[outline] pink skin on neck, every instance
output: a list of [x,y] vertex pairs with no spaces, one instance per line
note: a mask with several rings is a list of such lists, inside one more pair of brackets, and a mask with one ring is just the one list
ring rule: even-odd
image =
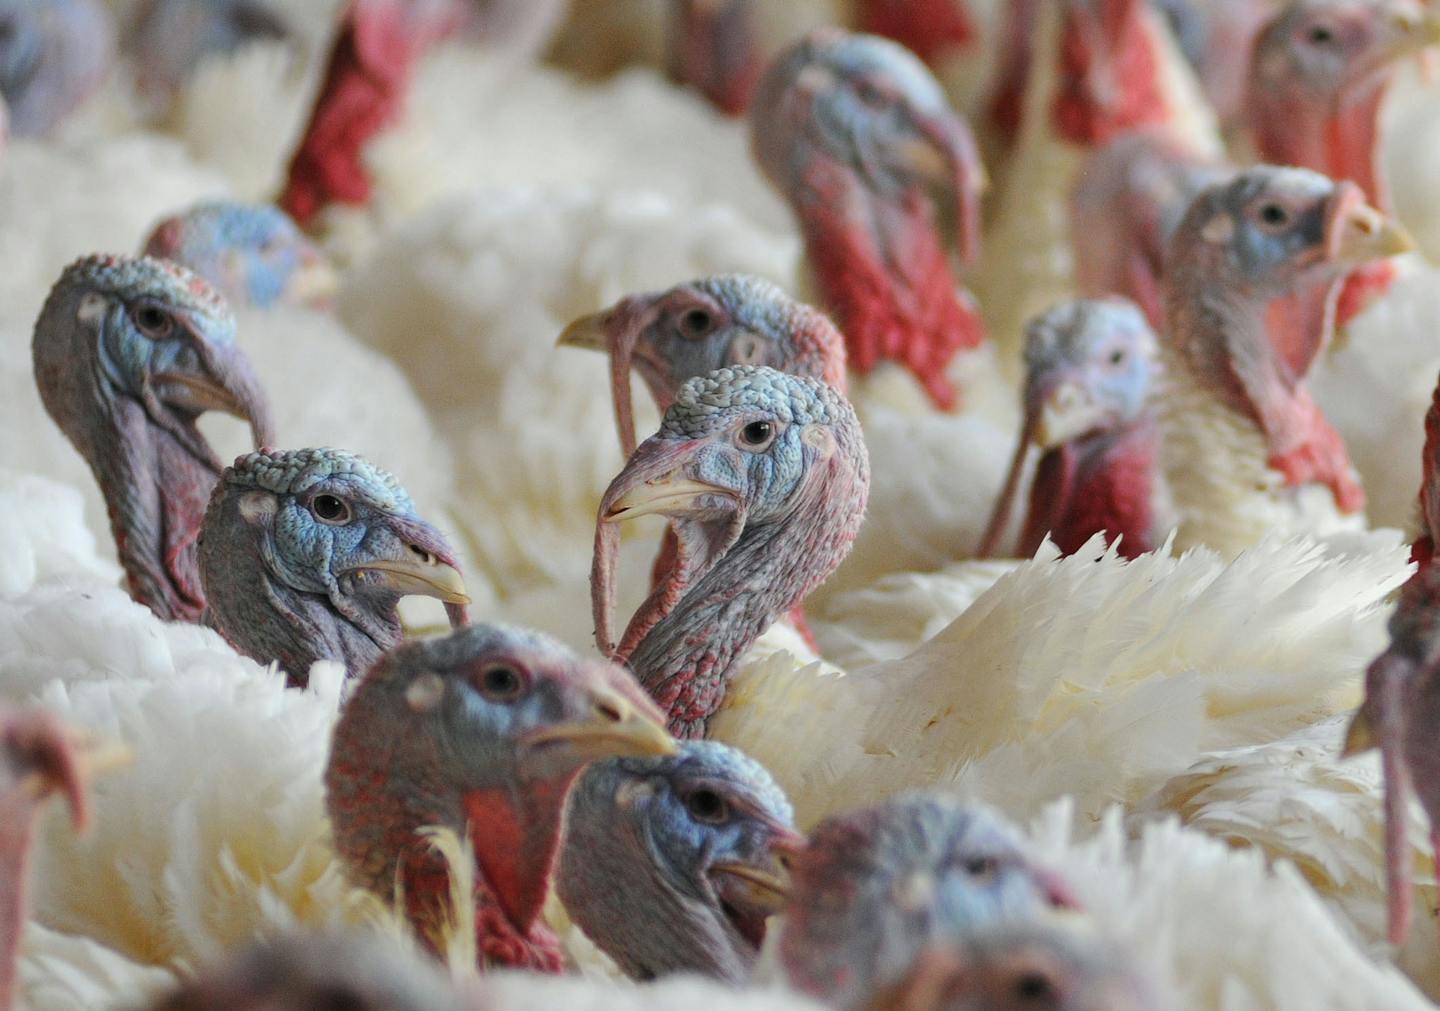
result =
[[1106,0],[1092,17],[1072,10],[1066,17],[1060,49],[1061,70],[1060,87],[1051,112],[1055,132],[1071,143],[1094,148],[1127,131],[1168,121],[1173,113],[1164,99],[1160,76],[1160,63],[1152,20],[1146,17],[1144,5],[1134,0]]
[[938,60],[966,48],[975,41],[976,31],[963,6],[963,0],[862,0],[858,17],[859,31],[888,37],[900,42],[933,67]]

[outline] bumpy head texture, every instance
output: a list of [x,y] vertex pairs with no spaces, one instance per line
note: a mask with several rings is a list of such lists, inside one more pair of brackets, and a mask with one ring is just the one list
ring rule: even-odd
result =
[[17,136],[41,136],[51,131],[64,117],[88,98],[104,79],[114,59],[114,28],[108,9],[98,0],[0,0],[0,94],[10,107],[11,127]]
[[405,595],[431,596],[446,602],[454,624],[464,623],[467,599],[457,561],[441,532],[418,517],[411,499],[394,477],[354,455],[333,448],[261,452],[244,455],[225,471],[206,512],[200,564],[209,600],[208,620],[238,649],[263,663],[278,661],[295,684],[304,684],[311,663],[322,658],[341,661],[356,676],[402,637],[397,603]]
[[815,377],[842,391],[845,387],[845,352],[842,336],[820,311],[792,299],[772,283],[748,275],[718,275],[682,284],[663,292],[629,296],[607,310],[574,321],[561,336],[560,344],[603,351],[610,355],[612,388],[623,450],[627,456],[635,449],[634,422],[629,400],[630,368],[641,375],[662,412],[670,406],[679,387],[687,380],[733,365],[764,365],[792,374]]
[[699,972],[736,983],[746,980],[764,936],[766,916],[778,910],[789,890],[782,854],[803,842],[794,828],[792,806],[766,769],[744,754],[717,742],[688,741],[672,757],[616,759],[592,766],[578,782],[571,797],[556,889],[572,918],[632,978],[649,979],[675,972]]
[[201,279],[175,264],[146,257],[90,256],[68,266],[52,290],[35,327],[32,350],[37,385],[48,413],[89,464],[105,495],[112,528],[133,595],[166,619],[197,620],[204,604],[193,551],[205,503],[222,467],[194,423],[203,411],[218,410],[248,419],[257,445],[272,438],[268,407],[257,377],[235,342],[234,322],[223,299]]
[[793,891],[780,941],[780,956],[792,986],[844,1008],[859,1007],[872,993],[904,974],[924,948],[955,939],[1002,919],[1027,919],[1071,900],[1056,879],[1027,861],[1014,830],[998,815],[937,793],[904,794],[877,807],[828,819],[812,832],[809,846],[795,862]]
[[351,1011],[462,1011],[469,1006],[435,964],[410,954],[391,940],[365,933],[325,935],[299,935],[261,943],[181,984],[175,991],[155,1002],[150,1011],[317,1011],[342,1008]]
[[364,677],[340,717],[326,774],[327,800],[338,850],[356,881],[388,899],[400,885],[408,913],[420,936],[437,945],[442,921],[449,918],[447,872],[419,831],[427,826],[443,826],[472,841],[477,877],[474,916],[482,957],[505,964],[558,969],[559,951],[537,918],[547,895],[566,793],[576,774],[591,760],[615,756],[667,754],[674,746],[659,724],[660,714],[629,675],[608,662],[580,657],[548,637],[516,627],[475,625],[445,637],[408,643],[392,651]]
[[213,202],[200,204],[160,222],[147,240],[145,254],[181,263],[209,281],[235,305],[252,305],[264,308],[281,301],[324,306],[334,293],[335,276],[322,254],[285,213],[270,205]]
[[[658,432],[640,446],[601,500],[592,586],[597,636],[603,652],[627,658],[640,679],[668,712],[676,735],[697,736],[723,697],[725,681],[741,654],[771,621],[794,606],[837,567],[847,553],[863,517],[869,484],[869,463],[855,414],[842,394],[820,382],[763,367],[739,366],[688,381],[679,391]],[[632,620],[617,650],[610,636],[619,522],[648,513],[669,516],[677,538],[677,562]]]
[[913,54],[889,40],[824,28],[785,49],[763,79],[752,110],[752,144],[761,167],[798,215],[823,301],[845,334],[851,367],[864,374],[883,359],[899,361],[914,372],[941,407],[952,407],[957,395],[943,374],[956,351],[978,345],[985,337],[972,304],[957,293],[943,234],[953,234],[961,259],[972,260],[979,252],[979,196],[984,176],[967,123],[949,107],[938,83]]

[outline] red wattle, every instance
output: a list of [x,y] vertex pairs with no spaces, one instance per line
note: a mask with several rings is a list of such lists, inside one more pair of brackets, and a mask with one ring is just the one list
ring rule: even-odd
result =
[[1356,479],[1343,441],[1305,390],[1299,390],[1294,398],[1295,425],[1292,432],[1303,433],[1299,442],[1283,452],[1270,456],[1269,465],[1284,475],[1287,485],[1296,486],[1319,482],[1329,487],[1341,512],[1349,514],[1360,512],[1365,506],[1365,493]]
[[1077,552],[1094,534],[1104,532],[1108,544],[1120,537],[1119,555],[1132,559],[1155,548],[1152,537],[1154,523],[1153,492],[1158,446],[1158,430],[1152,421],[1145,421],[1122,433],[1109,433],[1052,449],[1041,458],[1031,490],[1030,504],[1019,552],[1021,557],[1032,557],[1047,533],[1064,556]]
[[963,8],[963,0],[862,0],[858,18],[859,30],[894,39],[913,51],[923,60],[932,65],[941,57],[973,41],[976,34],[974,26]]
[[1346,277],[1340,292],[1336,309],[1336,325],[1345,325],[1361,313],[1375,300],[1388,292],[1396,279],[1397,269],[1393,261],[1387,259],[1374,262],[1359,268]]
[[816,193],[814,211],[802,216],[809,255],[823,299],[846,339],[848,366],[864,375],[884,360],[898,361],[917,377],[935,404],[943,410],[954,409],[959,395],[945,374],[949,363],[959,351],[979,347],[986,335],[974,300],[959,290],[926,196],[911,191],[877,209],[879,239],[872,230],[832,209],[849,207],[854,183],[839,170],[823,162],[808,168],[805,182]]
[[1433,562],[1435,551],[1435,542],[1430,534],[1422,534],[1411,545],[1410,561],[1418,566],[1417,574],[1425,572]]
[[[1168,121],[1170,114],[1161,89],[1159,56],[1141,5],[1129,1],[1118,11],[1068,13],[1062,34],[1060,84],[1052,109],[1052,122],[1057,134],[1073,144],[1096,147],[1127,131]],[[1096,53],[1092,44],[1104,40],[1106,52]],[[1096,18],[1094,26],[1080,18]]]

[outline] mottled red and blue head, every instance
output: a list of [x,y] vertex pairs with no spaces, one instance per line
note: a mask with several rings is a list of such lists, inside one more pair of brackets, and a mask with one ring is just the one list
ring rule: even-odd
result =
[[[735,366],[684,383],[657,433],[639,446],[600,503],[592,585],[597,641],[605,654],[627,657],[637,675],[670,713],[673,732],[696,737],[723,697],[725,679],[751,641],[828,576],[846,555],[862,520],[869,487],[869,461],[854,411],[841,393],[816,380],[754,366]],[[677,561],[628,625],[618,651],[611,638],[615,561],[619,523],[651,513],[669,517],[677,539]]]
[[203,203],[159,222],[146,241],[144,253],[183,264],[218,288],[233,305],[267,308],[277,303],[301,304],[323,309],[331,308],[337,284],[336,274],[318,247],[310,241],[284,212],[271,205],[220,201]]
[[805,37],[782,53],[764,76],[752,107],[752,145],[761,168],[797,214],[807,243],[807,254],[825,304],[846,336],[851,366],[864,374],[882,360],[898,360],[914,371],[940,406],[951,407],[956,395],[943,372],[956,351],[977,346],[985,335],[971,303],[958,293],[948,257],[952,246],[966,262],[979,252],[979,197],[985,178],[969,126],[949,105],[936,79],[912,53],[887,39],[824,28]]
[[134,55],[140,89],[147,99],[160,105],[168,102],[207,56],[232,52],[256,41],[288,39],[290,30],[279,12],[282,5],[264,0],[146,0],[141,5],[128,40],[128,47]]
[[573,921],[633,979],[648,979],[679,972],[702,973],[738,984],[747,980],[764,938],[767,917],[780,909],[788,893],[787,855],[804,843],[794,828],[792,806],[766,769],[743,753],[717,742],[687,741],[670,757],[617,759],[590,766],[571,793],[556,889]]
[[0,91],[10,108],[11,129],[16,136],[41,136],[48,133],[98,88],[110,69],[115,57],[115,29],[108,8],[98,0],[0,0]]
[[96,255],[72,263],[55,284],[35,325],[32,353],[37,386],[49,415],[89,464],[105,496],[120,558],[126,569],[132,595],[165,619],[197,620],[204,604],[194,558],[194,543],[207,500],[222,467],[195,423],[200,414],[214,409],[248,420],[257,446],[273,438],[268,406],[258,379],[235,339],[235,322],[223,298],[203,280],[176,264],[152,258]]
[[608,309],[573,321],[561,335],[559,345],[599,350],[610,355],[612,389],[623,450],[628,457],[636,443],[629,391],[631,368],[641,375],[661,411],[667,410],[680,386],[688,380],[733,365],[761,365],[819,379],[840,391],[845,389],[845,347],[839,331],[821,312],[788,296],[774,284],[749,275],[717,275],[674,286],[666,291],[628,296]]
[[324,659],[340,661],[356,677],[386,649],[399,643],[404,633],[396,607],[405,595],[429,596],[445,602],[454,626],[465,623],[468,599],[457,559],[442,533],[417,515],[413,502],[393,476],[350,453],[330,448],[288,451],[263,450],[240,457],[223,474],[205,515],[199,559],[208,602],[207,620],[239,650],[262,663],[279,662],[293,684],[305,684],[311,663]]
[[916,792],[899,795],[874,807],[829,818],[812,831],[808,846],[792,863],[793,886],[778,950],[791,986],[842,1008],[856,1008],[878,989],[902,976],[925,949],[1006,920],[1028,921],[1076,904],[1062,881],[1025,856],[1016,831],[996,813],[940,793]]
[[659,711],[625,670],[603,660],[580,656],[544,634],[512,626],[477,624],[440,637],[405,643],[387,654],[360,680],[337,725],[325,780],[336,849],[354,880],[389,900],[400,887],[418,935],[433,939],[449,904],[445,867],[420,832],[427,827],[446,827],[472,842],[477,878],[477,926],[482,957],[491,962],[558,969],[558,950],[538,919],[549,890],[567,794],[576,776],[592,761],[614,757],[668,755],[676,747],[661,726]]

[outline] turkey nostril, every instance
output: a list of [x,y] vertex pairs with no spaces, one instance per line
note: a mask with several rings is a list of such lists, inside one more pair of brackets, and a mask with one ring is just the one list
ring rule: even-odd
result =
[[435,558],[431,553],[415,545],[410,545],[409,549],[420,561],[427,565],[434,564]]
[[595,703],[595,712],[604,720],[615,723],[623,722],[625,715],[624,709],[619,703],[611,700],[600,700]]
[[1051,980],[1041,972],[1028,972],[1020,975],[1015,981],[1015,992],[1018,997],[1028,1001],[1036,1001],[1055,997],[1055,988]]

